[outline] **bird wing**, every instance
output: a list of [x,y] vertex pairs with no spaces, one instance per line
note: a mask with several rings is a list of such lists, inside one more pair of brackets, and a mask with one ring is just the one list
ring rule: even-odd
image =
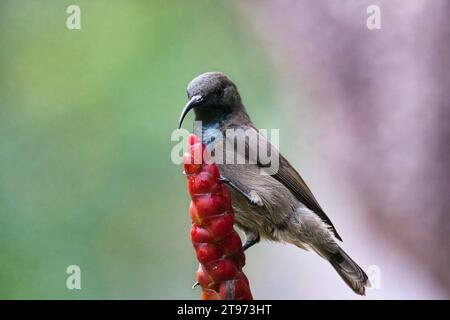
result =
[[342,239],[336,230],[333,224],[329,218],[325,213],[318,203],[311,191],[302,178],[298,173],[284,157],[280,153],[280,160],[278,172],[272,175],[272,176],[290,190],[295,196],[298,200],[315,213],[328,225],[333,232],[336,238],[342,241]]
[[[284,157],[279,152],[254,126],[250,125],[248,129],[251,133],[246,135],[256,135],[258,139],[257,145],[248,143],[249,139],[246,139],[245,145],[246,147],[245,152],[248,154],[257,154],[257,165],[268,174],[285,186],[298,200],[315,213],[330,227],[336,238],[342,241],[333,224],[329,218],[325,213],[315,198],[313,194],[300,175]],[[260,154],[254,148],[256,147],[261,148],[261,146],[266,146],[267,148],[264,152],[270,152],[270,157],[267,159],[279,159],[279,163],[278,170],[274,171],[270,163],[260,158]]]

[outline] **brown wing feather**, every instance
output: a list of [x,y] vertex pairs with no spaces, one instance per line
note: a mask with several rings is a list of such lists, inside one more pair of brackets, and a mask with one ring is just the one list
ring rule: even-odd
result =
[[[292,166],[266,138],[260,134],[258,130],[254,126],[249,125],[258,132],[259,146],[262,143],[267,143],[267,149],[278,154],[279,160],[279,169],[275,173],[268,171],[269,174],[286,187],[295,195],[295,197],[307,207],[318,215],[330,227],[336,238],[342,241],[342,239],[336,230],[333,224],[318,203],[311,191],[297,171]],[[258,165],[264,168],[269,166],[258,163]]]
[[329,218],[325,213],[318,203],[311,191],[298,173],[280,153],[280,160],[278,173],[272,174],[273,177],[285,186],[295,195],[297,199],[301,202],[307,207],[318,215],[325,223],[329,225],[334,234],[336,238],[342,241],[342,239],[336,230],[333,224]]

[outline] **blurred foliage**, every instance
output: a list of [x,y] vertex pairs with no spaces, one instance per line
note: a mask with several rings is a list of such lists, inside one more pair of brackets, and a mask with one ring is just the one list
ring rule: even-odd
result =
[[[269,106],[275,99],[269,95],[272,73],[263,51],[229,3],[217,1],[80,1],[82,30],[66,30],[66,9],[71,1],[2,1],[0,5],[0,298],[60,298],[65,299],[114,298],[199,298],[200,291],[191,289],[197,265],[189,238],[188,197],[181,166],[174,165],[170,159],[170,134],[176,126],[180,111],[186,100],[186,85],[195,76],[203,72],[219,70],[229,74],[237,83],[254,120],[262,122],[274,115]],[[82,290],[67,290],[65,269],[72,264],[80,265],[82,273]]]

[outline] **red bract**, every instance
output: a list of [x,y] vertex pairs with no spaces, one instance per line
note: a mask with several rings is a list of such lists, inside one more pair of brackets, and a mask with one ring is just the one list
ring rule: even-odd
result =
[[211,162],[204,146],[194,134],[189,136],[189,152],[183,156],[184,169],[188,182],[188,191],[192,200],[189,211],[192,223],[191,230],[191,239],[200,265],[197,274],[197,279],[202,289],[202,300],[251,300],[252,296],[248,280],[241,269],[245,264],[245,259],[240,238],[233,228],[234,218],[229,190],[219,179],[220,175],[216,165]]

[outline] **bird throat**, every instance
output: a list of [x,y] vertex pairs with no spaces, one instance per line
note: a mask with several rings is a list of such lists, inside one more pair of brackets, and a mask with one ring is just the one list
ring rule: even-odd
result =
[[231,108],[224,106],[216,105],[212,105],[206,104],[208,105],[201,106],[195,109],[195,115],[196,113],[195,120],[200,121],[206,126],[214,125],[214,124],[222,122],[229,116]]
[[222,139],[222,135],[221,128],[226,121],[230,117],[230,112],[228,108],[221,107],[217,106],[211,106],[207,106],[201,107],[195,110],[196,117],[195,115],[194,131],[197,136],[202,137],[202,141],[208,149],[211,149],[214,145],[216,143]]
[[205,123],[198,120],[196,120],[194,131],[197,136],[201,137],[203,143],[209,151],[213,148],[215,144],[222,139],[222,131],[220,130],[221,126],[221,122],[209,122]]

